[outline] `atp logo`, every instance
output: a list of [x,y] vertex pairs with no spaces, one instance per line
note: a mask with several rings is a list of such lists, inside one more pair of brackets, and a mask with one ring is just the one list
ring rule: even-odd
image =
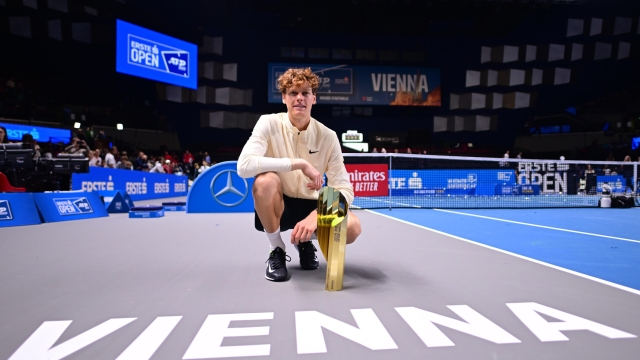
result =
[[77,215],[84,214],[93,213],[93,210],[87,198],[85,196],[80,198],[73,198],[53,199],[55,205],[60,215]]
[[170,73],[187,77],[188,75],[188,67],[189,53],[185,52],[177,51],[163,51],[162,54],[167,65],[167,71]]
[[12,220],[13,218],[10,206],[8,200],[0,200],[0,220]]

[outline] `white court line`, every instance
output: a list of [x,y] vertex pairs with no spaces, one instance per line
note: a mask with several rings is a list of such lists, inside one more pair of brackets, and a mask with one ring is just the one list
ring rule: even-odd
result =
[[547,226],[528,223],[509,220],[491,217],[473,214],[441,209],[432,209],[438,211],[469,216],[499,221],[529,226],[561,231],[580,234],[612,239],[631,242],[640,243],[640,240],[636,240],[618,237],[578,231],[566,229]]
[[558,270],[571,274],[609,286],[635,294],[640,296],[640,290],[638,290],[588,275],[571,270],[538,260],[524,256],[501,249],[484,244],[464,238],[447,233],[403,220],[371,210],[365,210],[365,211],[394,220],[409,225],[433,232],[453,238],[493,250],[509,255]]

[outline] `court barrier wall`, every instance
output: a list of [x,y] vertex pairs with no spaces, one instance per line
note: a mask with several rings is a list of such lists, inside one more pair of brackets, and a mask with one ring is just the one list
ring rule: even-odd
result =
[[636,198],[637,205],[638,177],[638,162],[577,161],[446,156],[376,153],[344,154],[346,168],[354,188],[355,197],[352,207],[357,208],[537,208],[552,207],[597,207],[599,198],[605,193]]
[[187,195],[188,183],[188,178],[187,176],[117,169],[94,167],[90,167],[90,173],[72,175],[72,190],[79,190],[89,192],[112,191],[120,191],[124,196],[125,192],[133,200],[139,200],[154,199],[183,196]]
[[5,227],[41,224],[41,220],[35,203],[33,194],[29,193],[0,193],[0,228]]

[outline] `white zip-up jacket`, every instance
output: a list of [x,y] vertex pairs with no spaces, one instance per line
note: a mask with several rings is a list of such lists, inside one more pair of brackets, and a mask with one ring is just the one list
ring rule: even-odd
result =
[[352,185],[345,167],[340,144],[335,132],[312,118],[306,130],[300,131],[290,123],[287,113],[281,113],[261,116],[253,130],[252,135],[243,148],[238,161],[237,168],[239,176],[246,178],[252,177],[265,172],[275,172],[280,177],[284,194],[290,197],[306,199],[317,199],[320,192],[306,188],[306,184],[312,181],[299,170],[291,171],[291,159],[299,158],[308,161],[320,173],[326,173],[328,185],[340,191],[345,197],[348,204],[352,203],[354,195]]

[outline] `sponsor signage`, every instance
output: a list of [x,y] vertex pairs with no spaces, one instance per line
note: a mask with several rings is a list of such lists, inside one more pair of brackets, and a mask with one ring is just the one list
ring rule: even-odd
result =
[[254,204],[252,194],[253,178],[244,179],[239,176],[237,172],[237,161],[228,161],[214,165],[198,176],[191,187],[187,196],[186,209],[187,213],[242,212],[254,212]]
[[117,19],[116,30],[116,71],[123,73],[193,89],[197,89],[197,46],[123,21]]
[[117,169],[94,167],[89,167],[90,172],[82,174],[72,174],[72,190],[80,190],[88,192],[112,191],[117,190],[128,194],[132,200],[139,200],[163,198],[181,196],[187,195],[188,180],[187,176],[168,174],[154,173]]
[[7,220],[13,220],[13,215],[11,211],[10,204],[8,200],[0,200],[0,221]]
[[31,134],[36,141],[41,142],[62,142],[66,143],[70,142],[71,136],[71,131],[67,129],[27,125],[22,125],[0,122],[0,126],[7,128],[7,136],[9,140],[16,141],[21,141],[24,134]]
[[495,195],[497,185],[511,186],[512,187],[516,185],[515,178],[515,172],[512,170],[497,170],[480,169],[476,170],[390,170],[389,183],[391,191],[390,195],[410,196],[415,195]]
[[568,193],[567,180],[567,172],[570,168],[570,164],[559,162],[560,163],[536,162],[520,162],[518,165],[518,178],[517,183],[525,185],[539,185],[539,193]]
[[626,181],[622,175],[607,175],[605,176],[597,176],[597,183],[596,188],[598,193],[602,193],[603,187],[605,183],[610,187],[612,193],[625,193]]
[[52,199],[60,215],[64,216],[68,215],[89,214],[94,212],[89,202],[86,197],[74,197],[72,198],[56,198]]
[[36,204],[45,222],[53,222],[77,220],[109,216],[98,193],[94,192],[72,192],[34,193],[33,195]]
[[29,193],[0,193],[0,227],[10,227],[15,226],[40,224],[41,222],[34,200],[33,194]]
[[120,191],[101,191],[98,193],[102,196],[104,203],[105,207],[108,213],[128,213],[130,210],[130,206]]
[[504,185],[500,184],[496,186],[496,190],[495,194],[498,195],[540,195],[540,185]]
[[[500,322],[485,316],[488,311],[479,311],[468,305],[460,304],[443,306],[435,309],[425,309],[413,306],[395,307],[383,317],[378,317],[380,310],[369,308],[350,309],[337,318],[315,310],[295,311],[293,316],[268,312],[210,314],[200,321],[191,319],[177,328],[195,335],[190,342],[183,336],[172,336],[171,340],[178,339],[187,340],[183,345],[186,351],[181,359],[201,359],[270,356],[274,337],[264,337],[270,334],[270,327],[279,325],[273,321],[285,317],[292,322],[284,328],[292,332],[282,339],[290,339],[296,344],[278,345],[277,357],[282,358],[286,350],[298,355],[330,353],[333,358],[364,358],[373,356],[371,351],[384,350],[387,358],[399,358],[397,352],[413,347],[426,351],[433,347],[438,354],[452,353],[450,358],[459,358],[456,354],[482,344],[493,345],[493,354],[503,347],[513,354],[529,354],[533,346],[539,347],[538,353],[554,354],[558,342],[576,341],[575,346],[584,346],[583,337],[592,336],[594,340],[610,342],[612,347],[632,348],[637,335],[615,328],[606,320],[602,323],[602,316],[584,317],[535,302],[502,303]],[[167,346],[161,346],[182,320],[184,316],[162,316],[155,319],[113,318],[89,328],[85,327],[66,330],[73,321],[57,319],[41,323],[26,340],[19,345],[10,359],[30,359],[61,358],[87,347],[107,336],[122,336],[131,334],[131,329],[120,335],[120,329],[135,321],[151,324],[137,336],[126,336],[131,342],[120,355],[118,359],[166,358]],[[239,337],[252,337],[250,344],[231,344],[230,338]],[[557,358],[573,358],[566,349],[561,349]],[[411,336],[421,340],[396,342]],[[188,327],[197,322],[200,329]],[[352,342],[359,347],[344,347]],[[331,331],[329,342],[324,336]],[[260,321],[260,328],[251,324]],[[407,326],[397,326],[399,320]],[[392,326],[389,316],[395,320]],[[526,333],[518,330],[529,329]],[[142,329],[141,323],[135,327]]]
[[269,75],[269,103],[282,103],[281,94],[277,87],[277,79],[289,68],[309,68],[321,78],[316,99],[318,104],[370,105],[425,106],[441,106],[440,77],[440,68],[371,66],[313,64],[269,63],[268,67]]
[[354,189],[354,196],[387,196],[389,191],[388,180],[388,164],[347,164],[345,166]]

